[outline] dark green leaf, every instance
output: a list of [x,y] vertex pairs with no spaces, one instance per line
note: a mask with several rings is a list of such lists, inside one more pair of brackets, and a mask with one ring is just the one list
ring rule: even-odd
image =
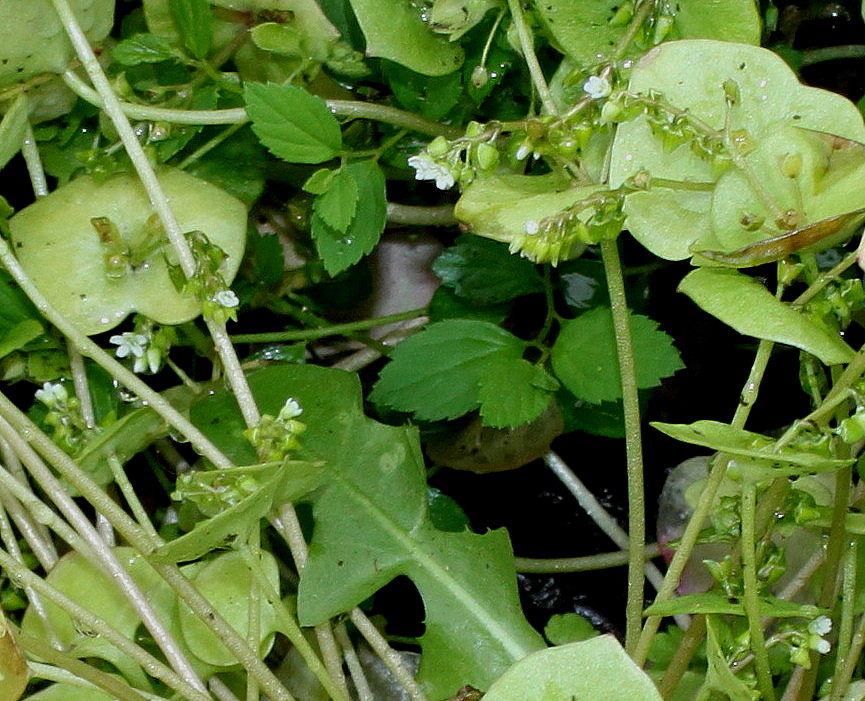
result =
[[383,71],[397,100],[404,109],[418,113],[428,119],[440,120],[458,103],[462,92],[461,75],[456,71],[447,75],[434,77],[426,76],[394,63],[385,62]]
[[515,427],[534,420],[549,406],[553,393],[559,386],[558,382],[541,367],[522,359],[496,355],[490,357],[480,376],[478,397],[480,404],[480,413],[484,425],[499,428]]
[[[552,349],[551,357],[554,371],[561,382],[577,397],[593,404],[621,399],[621,381],[611,312],[608,308],[600,307],[583,314],[575,319],[563,322],[561,331]],[[637,386],[642,389],[658,386],[661,379],[684,367],[670,337],[658,329],[657,323],[642,315],[631,315],[631,329]]]
[[345,170],[349,178],[357,184],[356,210],[353,218],[345,231],[341,233],[330,226],[322,217],[318,211],[314,212],[312,220],[312,233],[317,250],[323,261],[326,271],[334,277],[356,263],[365,255],[371,252],[378,242],[386,223],[386,209],[385,178],[380,168],[372,160],[349,164]]
[[501,303],[493,306],[477,305],[471,304],[464,298],[456,295],[453,289],[442,285],[435,292],[428,308],[430,319],[434,321],[440,321],[448,319],[468,319],[488,322],[498,325],[506,318],[510,309],[510,303]]
[[429,516],[432,525],[438,530],[450,532],[462,532],[471,530],[470,521],[464,511],[454,499],[435,488],[429,487],[427,491]]
[[457,239],[456,245],[445,250],[433,264],[433,270],[446,286],[452,287],[457,295],[477,304],[493,304],[514,299],[520,296],[543,291],[543,282],[535,266],[527,260],[510,254],[507,247],[497,242],[472,235],[463,235]]
[[314,200],[313,207],[315,212],[327,225],[332,230],[339,233],[345,233],[354,218],[358,203],[359,187],[352,173],[352,169],[346,168],[335,172],[329,182],[326,189]]
[[207,0],[172,0],[168,3],[172,18],[182,38],[184,45],[193,57],[200,59],[205,58],[209,52],[212,40],[212,29],[213,19],[210,4]]
[[342,146],[342,138],[339,124],[322,99],[297,86],[254,83],[246,84],[244,94],[248,113],[252,121],[252,128],[263,144],[276,156],[292,163],[318,163],[332,159],[338,155]]
[[525,343],[501,328],[485,322],[465,320],[450,320],[434,323],[404,341],[396,347],[390,361],[382,371],[370,397],[372,401],[400,411],[413,412],[420,420],[437,420],[455,418],[479,407],[480,382],[489,362],[515,361],[521,358],[525,348]]
[[162,37],[147,33],[140,33],[120,42],[112,48],[112,57],[120,64],[126,66],[132,66],[144,63],[157,63],[175,58],[171,45]]

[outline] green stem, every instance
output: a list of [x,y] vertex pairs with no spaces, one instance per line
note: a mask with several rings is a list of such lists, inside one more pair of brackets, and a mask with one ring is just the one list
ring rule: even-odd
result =
[[393,224],[419,226],[454,226],[457,222],[454,213],[453,205],[425,206],[409,205],[387,202],[387,222]]
[[526,63],[534,86],[538,93],[545,112],[551,115],[556,114],[557,108],[534,50],[534,34],[530,32],[524,16],[520,0],[508,0],[508,5],[524,59]]
[[245,126],[244,122],[231,125],[209,140],[183,159],[176,167],[183,170],[186,169],[232,136]]
[[422,308],[385,316],[328,326],[321,328],[293,331],[232,335],[231,340],[236,343],[277,343],[309,340],[338,335],[346,335],[388,324],[417,318],[425,314],[426,310]]
[[[630,557],[628,552],[624,550],[615,552],[586,556],[569,558],[537,558],[515,557],[516,571],[524,573],[560,573],[598,570],[627,565]],[[644,556],[647,561],[660,555],[660,546],[654,543],[645,548]]]
[[617,240],[605,239],[600,244],[608,286],[622,389],[627,458],[628,496],[628,527],[629,541],[628,590],[626,608],[626,649],[632,656],[636,652],[642,619],[644,588],[643,578],[645,541],[646,535],[640,412],[633,353],[633,346],[630,327],[630,314],[627,303]]
[[845,696],[849,683],[849,677],[844,676],[846,669],[853,637],[853,625],[857,592],[857,563],[858,537],[848,538],[843,568],[841,608],[839,627],[835,645],[836,653],[835,668],[829,701],[841,701]]
[[[412,113],[403,111],[386,105],[348,100],[326,100],[327,105],[335,115],[350,119],[367,119],[389,124],[433,137],[440,136],[453,140],[463,135],[463,129],[431,121]],[[237,108],[214,110],[190,110],[158,107],[118,101],[119,107],[127,117],[138,120],[161,121],[177,124],[202,125],[220,125],[241,124],[249,121],[249,117],[244,108]],[[81,98],[92,105],[103,108],[105,103],[99,92],[94,90],[72,71],[66,71],[63,75],[63,79],[67,86]]]
[[865,45],[859,44],[850,44],[827,47],[824,47],[802,51],[801,60],[803,66],[816,64],[821,62],[842,59],[860,59],[865,57]]
[[22,146],[22,155],[25,161],[32,187],[36,198],[46,197],[49,193],[46,178],[41,158],[31,124],[28,121],[25,127],[25,137]]
[[156,539],[159,537],[157,532],[151,522],[148,514],[131,483],[120,461],[113,452],[105,458],[112,473],[115,484],[117,484],[130,510],[141,528],[150,535],[151,538]]
[[[655,602],[666,601],[673,596],[705,522],[712,508],[716,494],[725,476],[729,459],[722,453],[715,458],[696,507],[681,538],[680,543],[669,565],[663,584],[656,597]],[[740,401],[731,424],[738,429],[743,427],[755,400],[773,347],[772,342],[762,340],[759,344],[751,370],[742,392]],[[633,658],[638,665],[644,665],[653,640],[662,619],[657,616],[650,616],[646,620]]]
[[758,684],[764,701],[774,701],[775,696],[762,622],[759,610],[759,587],[757,579],[756,544],[755,524],[756,520],[756,485],[749,482],[742,486],[740,506],[741,522],[741,555],[743,567],[742,571],[744,590],[743,602],[750,634],[750,646],[754,657]]

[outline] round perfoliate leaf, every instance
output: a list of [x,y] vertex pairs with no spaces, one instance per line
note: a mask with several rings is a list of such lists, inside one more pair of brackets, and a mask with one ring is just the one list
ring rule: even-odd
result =
[[[157,221],[144,188],[135,176],[121,173],[100,182],[89,176],[81,177],[22,210],[9,221],[14,250],[24,270],[49,302],[83,333],[92,334],[110,330],[135,311],[163,324],[178,324],[195,318],[201,311],[201,303],[196,297],[179,293],[170,279],[169,262],[177,263]],[[219,271],[228,284],[237,272],[244,249],[247,218],[244,204],[212,184],[175,169],[163,169],[158,177],[182,231],[203,231],[210,242],[226,254]]]

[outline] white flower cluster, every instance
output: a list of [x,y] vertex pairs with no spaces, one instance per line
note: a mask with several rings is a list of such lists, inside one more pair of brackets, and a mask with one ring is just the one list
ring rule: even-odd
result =
[[455,182],[454,176],[449,168],[445,165],[433,159],[428,153],[423,152],[408,158],[408,165],[415,169],[416,173],[414,177],[418,180],[434,180],[437,188],[441,190],[447,190],[454,186]]
[[612,91],[612,87],[610,83],[606,78],[599,76],[590,76],[583,85],[583,90],[591,99],[601,99],[609,96]]
[[42,388],[35,392],[35,399],[41,402],[51,410],[66,403],[69,399],[67,391],[62,383],[58,382],[57,383],[45,382]]
[[235,292],[229,289],[224,289],[216,293],[213,297],[213,302],[227,309],[232,309],[239,306],[239,299],[235,293]]
[[148,370],[152,373],[157,372],[160,366],[161,358],[161,353],[159,348],[150,343],[150,339],[143,334],[132,332],[125,332],[110,337],[109,342],[118,346],[115,352],[116,357],[123,359],[129,357],[134,358],[133,372],[138,373]]

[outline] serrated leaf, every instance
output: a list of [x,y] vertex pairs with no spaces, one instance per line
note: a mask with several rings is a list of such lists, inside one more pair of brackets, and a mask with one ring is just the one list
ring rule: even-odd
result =
[[302,187],[304,191],[314,195],[322,195],[327,191],[336,173],[334,170],[327,168],[322,168],[315,171],[304,183]]
[[157,63],[175,58],[172,47],[164,38],[157,35],[146,33],[140,33],[121,41],[111,49],[112,57],[123,66],[133,66],[145,63]]
[[322,99],[297,86],[254,83],[248,83],[244,90],[247,111],[252,121],[252,128],[263,144],[277,157],[292,163],[320,163],[338,156],[342,145],[341,130],[338,122]]
[[391,60],[421,74],[432,76],[441,76],[457,70],[463,64],[464,52],[459,43],[448,41],[445,37],[435,34],[423,19],[421,9],[413,4],[404,0],[350,0],[352,8],[366,40],[366,51],[367,55]]
[[850,362],[854,354],[853,350],[837,335],[818,325],[776,298],[764,287],[751,277],[730,269],[700,268],[691,272],[683,279],[678,288],[705,311],[742,334],[766,340],[788,344],[810,353],[828,365]]
[[315,212],[327,225],[331,229],[339,233],[345,233],[350,223],[354,219],[358,201],[359,187],[350,169],[346,168],[335,172],[328,185],[326,190],[313,201],[313,208]]
[[480,414],[484,425],[499,428],[515,427],[534,420],[549,406],[553,393],[559,386],[558,382],[541,367],[533,364],[521,358],[514,359],[506,356],[492,356],[488,360],[480,376],[478,397],[480,404]]
[[210,4],[207,0],[171,0],[169,6],[172,18],[185,46],[192,56],[199,59],[205,58],[209,52],[212,40],[212,31],[213,19]]
[[506,247],[496,242],[472,235],[461,235],[455,245],[445,250],[433,263],[433,270],[446,286],[451,287],[457,295],[477,304],[494,304],[510,300],[524,295],[543,291],[543,281],[535,266],[525,258],[511,255]]
[[378,242],[386,225],[387,207],[384,176],[380,168],[370,160],[351,164],[344,169],[357,185],[356,209],[353,218],[345,231],[341,233],[327,224],[316,210],[312,216],[312,234],[319,254],[328,273],[334,277],[356,263],[365,255],[369,254]]
[[[618,360],[611,311],[605,307],[598,307],[562,324],[560,333],[552,349],[551,358],[554,372],[566,388],[577,397],[593,404],[620,399],[622,395]],[[641,389],[657,386],[662,378],[669,376],[684,366],[669,336],[658,329],[657,323],[644,316],[631,314],[630,319],[637,387]]]
[[21,94],[13,101],[0,122],[0,170],[18,153],[22,146],[28,121],[28,102],[26,94]]
[[490,360],[516,360],[522,357],[526,344],[508,332],[488,322],[455,319],[434,323],[399,344],[381,373],[370,396],[371,400],[399,411],[413,412],[418,419],[431,421],[454,418],[478,408],[480,379]]
[[[298,614],[304,626],[347,611],[400,573],[410,576],[420,591],[426,611],[426,633],[420,640],[423,652],[419,676],[431,698],[445,698],[467,682],[484,689],[514,661],[544,644],[520,613],[514,575],[513,558],[505,531],[496,531],[482,535],[438,532],[429,522],[423,462],[415,430],[382,425],[362,414],[360,383],[354,374],[308,365],[267,367],[248,376],[251,387],[261,411],[277,415],[288,394],[301,404],[307,429],[302,435],[298,458],[323,462],[328,484],[313,495],[315,526],[307,564],[299,585]],[[192,419],[232,459],[241,463],[254,458],[250,444],[240,438],[245,427],[232,394],[222,391],[191,408]]]
[[661,697],[654,683],[631,659],[613,635],[609,634],[587,640],[549,648],[534,653],[517,663],[492,685],[484,696],[484,701],[558,701],[590,699],[594,701],[661,701]]

